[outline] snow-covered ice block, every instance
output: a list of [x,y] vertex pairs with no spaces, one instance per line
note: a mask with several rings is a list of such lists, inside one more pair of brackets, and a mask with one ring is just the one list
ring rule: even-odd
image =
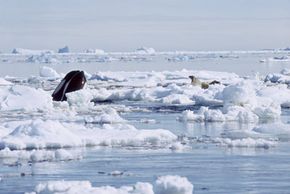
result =
[[13,54],[17,54],[28,55],[34,55],[49,54],[53,54],[54,52],[50,50],[34,50],[28,49],[18,48],[14,48],[12,51]]
[[60,76],[53,68],[45,66],[42,66],[40,69],[39,75],[41,76],[39,77],[54,78],[59,78]]
[[44,121],[40,119],[28,122],[19,125],[8,134],[0,139],[0,149],[7,147],[13,150],[18,149],[32,149],[55,148],[71,147],[94,146],[113,146],[124,147],[128,146],[133,147],[146,147],[148,148],[157,146],[164,147],[177,140],[177,136],[168,130],[158,129],[151,130],[139,129],[127,124],[117,124],[113,125],[109,124],[105,124],[100,128],[88,128],[84,125],[73,123],[60,123],[59,121],[49,120]]
[[59,49],[58,52],[59,53],[69,53],[70,51],[69,52],[69,47],[67,46],[64,47]]
[[214,141],[215,143],[219,143],[222,145],[224,145],[230,147],[250,148],[262,148],[267,149],[276,145],[277,143],[276,141],[268,140],[260,138],[256,139],[248,137],[248,138],[237,139],[223,138],[215,138]]
[[28,111],[36,111],[40,110],[47,111],[51,110],[53,107],[51,97],[49,93],[41,89],[36,89],[31,87],[20,85],[12,85],[14,86],[10,86],[0,87],[0,110],[3,111],[23,110]]
[[162,176],[158,178],[155,184],[155,186],[154,188],[155,194],[192,194],[193,192],[193,185],[189,182],[187,178],[178,176],[173,176],[170,175],[166,176]]
[[193,185],[184,177],[177,176],[173,176],[167,175],[169,176],[165,176],[159,177],[156,181],[154,185],[149,183],[139,182],[132,186],[122,186],[119,188],[109,186],[93,187],[89,181],[51,181],[38,184],[35,188],[33,192],[27,193],[25,194],[74,194],[78,193],[87,194],[193,194]]

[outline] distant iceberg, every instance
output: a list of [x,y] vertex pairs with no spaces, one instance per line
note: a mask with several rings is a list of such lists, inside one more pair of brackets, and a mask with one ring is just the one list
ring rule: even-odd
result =
[[54,51],[50,50],[34,50],[19,48],[14,48],[12,51],[13,54],[17,54],[30,55],[34,55],[49,54],[54,54]]
[[141,48],[136,49],[136,53],[141,54],[155,54],[156,52],[154,48],[143,47],[139,47]]
[[70,47],[66,46],[65,47],[58,49],[58,53],[69,53],[70,51],[69,52],[69,48]]
[[104,50],[98,49],[88,49],[84,52],[87,53],[96,54],[101,55],[106,54]]

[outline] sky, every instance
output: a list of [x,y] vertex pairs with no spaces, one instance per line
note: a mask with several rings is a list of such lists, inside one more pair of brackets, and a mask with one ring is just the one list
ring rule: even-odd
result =
[[73,51],[82,51],[89,48],[95,48],[107,51],[132,51],[142,46],[151,47],[158,51],[189,50],[195,51],[208,50],[249,50],[290,47],[290,0],[102,0],[0,0],[0,52],[9,52],[14,48],[45,49],[56,50],[66,45]]

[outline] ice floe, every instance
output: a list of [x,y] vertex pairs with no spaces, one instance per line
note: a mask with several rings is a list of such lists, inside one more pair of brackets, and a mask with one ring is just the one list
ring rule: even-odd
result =
[[43,193],[50,194],[71,194],[75,193],[92,194],[193,194],[193,185],[189,182],[187,178],[178,176],[166,175],[168,176],[162,176],[157,179],[154,184],[143,182],[138,182],[131,186],[123,186],[119,188],[109,186],[93,187],[89,181],[51,181],[38,184],[35,188],[33,192],[25,193],[28,194],[39,194]]
[[12,83],[6,80],[5,79],[0,77],[0,86],[3,86],[12,85]]
[[[144,111],[151,112],[162,107],[167,110],[171,109],[178,112],[180,120],[188,122],[226,122],[253,123],[279,121],[282,108],[290,106],[290,96],[288,87],[284,84],[270,84],[259,79],[241,77],[233,73],[204,71],[192,71],[184,70],[180,71],[148,72],[97,72],[92,75],[88,75],[88,81],[85,89],[67,94],[67,102],[53,102],[51,96],[54,87],[60,80],[61,74],[50,67],[42,66],[38,77],[33,78],[18,82],[13,79],[9,82],[5,80],[0,88],[0,108],[1,114],[10,116],[20,111],[25,112],[25,122],[20,121],[12,125],[8,118],[2,118],[6,123],[0,125],[0,144],[2,149],[8,148],[12,150],[19,149],[35,149],[94,146],[147,147],[145,148],[163,147],[175,150],[186,150],[187,146],[177,141],[177,136],[168,130],[158,129],[147,130],[134,127],[125,119],[118,112]],[[245,144],[254,145],[252,141],[247,141],[243,138],[263,139],[268,141],[257,128],[251,131],[261,134],[246,134],[241,138],[235,138],[223,137],[235,142],[227,143],[233,146]],[[193,75],[204,81],[219,80],[222,84],[210,85],[208,89],[203,89],[198,86],[191,85],[188,76]],[[138,118],[141,123],[158,124],[159,120]],[[273,134],[273,138],[282,136],[281,133]],[[288,71],[284,70],[281,74],[287,76]],[[240,143],[235,143],[236,139],[240,139]],[[143,107],[138,107],[138,102]]]
[[236,84],[230,85],[226,87],[222,90],[216,94],[216,98],[222,100],[224,106],[220,109],[210,109],[207,107],[201,107],[198,111],[194,112],[189,110],[184,111],[179,119],[186,121],[228,121],[251,122],[256,122],[259,120],[274,120],[280,117],[281,111],[281,104],[285,103],[285,101],[277,101],[273,94],[269,94],[264,90],[270,90],[262,86],[254,81],[243,81]]
[[277,143],[278,142],[274,141],[263,139],[246,138],[238,139],[221,138],[217,138],[213,141],[222,145],[230,147],[250,148],[262,148],[267,149],[276,145]]
[[137,129],[129,124],[104,125],[100,128],[95,127],[93,128],[88,128],[83,125],[71,123],[61,123],[57,121],[49,120],[45,121],[37,119],[33,121],[27,122],[18,126],[9,134],[0,139],[0,149],[8,148],[13,150],[24,149],[62,148],[67,147],[96,146],[120,146],[124,147],[128,146],[139,147],[144,147],[165,146],[177,139],[177,136],[170,131],[161,129],[149,130],[145,130]]
[[100,49],[88,49],[84,52],[86,53],[99,55],[103,55],[106,54],[104,50]]
[[154,48],[146,47],[141,47],[137,49],[136,48],[136,53],[139,54],[151,54],[149,55],[155,54],[155,49]]
[[14,48],[12,51],[13,54],[28,55],[34,55],[49,54],[54,54],[54,51],[48,50],[34,50],[28,49],[18,48]]
[[12,165],[16,163],[31,162],[29,163],[41,162],[62,161],[66,161],[80,159],[82,158],[82,152],[77,151],[73,150],[58,149],[54,150],[11,150],[8,148],[4,148],[6,149],[0,150],[0,160],[5,164]]
[[53,68],[45,66],[42,66],[40,69],[39,75],[41,76],[39,77],[54,78],[60,78],[60,76]]
[[28,86],[18,85],[11,85],[13,86],[9,86],[1,87],[0,90],[0,110],[3,111],[31,111],[50,110],[54,107],[53,106],[50,94],[41,89],[36,89]]
[[69,53],[70,51],[68,46],[65,46],[65,47],[58,49],[58,53]]

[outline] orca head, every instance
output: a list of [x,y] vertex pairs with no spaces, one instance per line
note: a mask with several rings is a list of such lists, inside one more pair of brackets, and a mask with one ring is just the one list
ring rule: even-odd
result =
[[66,75],[62,80],[58,86],[56,88],[52,95],[54,101],[66,101],[67,99],[68,98],[64,95],[67,93],[79,90],[83,88],[87,80],[86,81],[85,75],[83,71],[75,70],[77,71],[72,71],[67,74]]

